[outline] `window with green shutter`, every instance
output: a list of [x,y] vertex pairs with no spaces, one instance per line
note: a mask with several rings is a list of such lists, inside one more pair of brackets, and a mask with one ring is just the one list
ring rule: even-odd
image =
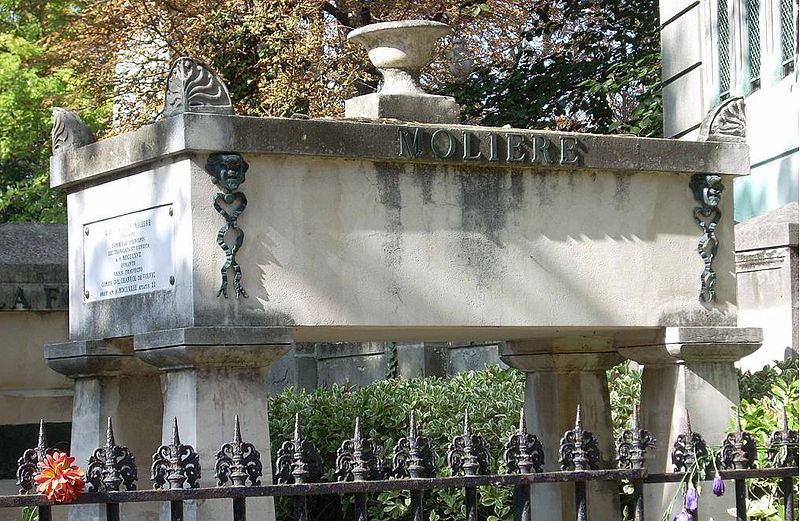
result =
[[793,23],[792,0],[780,0],[780,33],[782,65],[783,66],[782,75],[784,77],[794,71],[794,54],[795,28]]
[[730,21],[728,13],[728,0],[717,0],[718,38],[718,59],[720,100],[730,97],[730,75],[731,71],[730,52]]
[[746,23],[748,50],[748,66],[750,73],[750,90],[754,91],[760,88],[761,50],[760,9],[760,0],[747,0],[746,7]]

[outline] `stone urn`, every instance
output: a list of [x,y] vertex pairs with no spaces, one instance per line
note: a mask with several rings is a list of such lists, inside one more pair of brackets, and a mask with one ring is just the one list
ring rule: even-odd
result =
[[434,46],[439,39],[452,33],[448,24],[425,20],[406,20],[367,25],[349,33],[347,39],[363,46],[368,52],[370,61],[382,74],[384,82],[377,93],[357,97],[346,101],[346,117],[377,119],[390,118],[412,121],[445,123],[459,121],[459,109],[453,98],[425,93],[419,82],[420,71],[431,62]]
[[425,94],[419,84],[420,70],[430,63],[435,43],[442,37],[452,33],[448,24],[425,20],[405,20],[407,21],[376,23],[349,32],[348,39],[361,45],[367,50],[371,62],[383,74],[384,82],[379,92],[386,94],[400,93],[413,94]]

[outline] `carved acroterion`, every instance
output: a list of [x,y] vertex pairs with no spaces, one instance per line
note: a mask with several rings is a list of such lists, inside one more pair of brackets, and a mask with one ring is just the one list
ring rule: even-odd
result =
[[165,104],[163,113],[165,117],[187,112],[230,115],[234,114],[233,105],[227,88],[216,73],[205,64],[191,57],[181,57],[174,61],[168,75],[165,98]]
[[63,108],[57,107],[53,107],[53,127],[51,132],[52,150],[53,155],[60,154],[96,142],[96,138],[91,130],[81,118],[78,114]]

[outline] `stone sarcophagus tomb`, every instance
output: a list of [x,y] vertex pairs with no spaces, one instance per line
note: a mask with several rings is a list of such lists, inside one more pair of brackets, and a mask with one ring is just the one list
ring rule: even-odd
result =
[[[225,85],[208,67],[188,57],[177,60],[167,78],[164,117],[152,125],[96,143],[74,113],[56,111],[51,184],[68,192],[70,271],[70,343],[47,347],[49,364],[76,379],[75,451],[79,455],[103,436],[105,417],[133,409],[158,424],[156,436],[168,441],[174,416],[180,421],[182,439],[204,452],[228,439],[234,413],[241,417],[243,435],[269,453],[263,372],[295,342],[504,340],[504,361],[528,373],[526,412],[530,429],[553,447],[581,402],[585,423],[611,440],[605,369],[627,357],[645,364],[644,400],[656,400],[650,431],[671,440],[687,407],[698,414],[692,425],[710,438],[727,428],[727,407],[739,399],[732,362],[759,346],[760,330],[737,328],[733,246],[732,179],[749,171],[743,114],[734,99],[708,116],[704,141],[695,142],[459,125],[452,100],[415,91],[415,76],[392,75],[405,65],[380,55],[380,44],[370,57],[391,80],[392,90],[348,102],[347,119],[285,119],[236,116]],[[115,429],[144,443],[154,436],[141,422],[115,419]],[[559,485],[535,487],[536,501],[549,501],[557,518],[561,505]],[[601,511],[618,509],[613,495],[594,494]],[[688,387],[703,393],[703,404],[693,403]],[[654,464],[666,467],[666,443]],[[189,517],[214,507],[199,503]],[[700,417],[706,406],[724,410]]]

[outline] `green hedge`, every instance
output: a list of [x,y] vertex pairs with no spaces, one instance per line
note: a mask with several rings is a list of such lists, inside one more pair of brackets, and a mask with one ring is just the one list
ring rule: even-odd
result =
[[[388,464],[394,443],[407,434],[410,410],[417,410],[419,434],[429,438],[439,458],[439,476],[450,475],[446,467],[446,450],[453,436],[462,434],[464,409],[469,409],[475,432],[480,433],[491,446],[493,472],[502,472],[500,459],[507,437],[516,429],[524,393],[524,374],[518,371],[490,367],[481,371],[464,373],[449,379],[433,378],[381,381],[359,389],[336,386],[309,394],[288,389],[270,400],[270,426],[273,458],[282,442],[292,438],[294,413],[300,413],[303,434],[319,448],[325,468],[324,481],[334,481],[333,468],[336,452],[342,441],[352,437],[355,417],[360,415],[365,436],[372,438],[382,450]],[[780,412],[786,403],[791,428],[797,429],[798,401],[797,363],[796,359],[771,366],[755,374],[741,374],[740,382],[743,398],[741,406],[743,427],[757,436],[759,445],[765,446],[768,434],[780,427]],[[632,405],[639,400],[641,372],[634,364],[622,364],[608,371],[610,399],[615,436],[627,425]],[[425,511],[430,521],[464,519],[464,490],[436,490],[425,493]],[[750,519],[777,520],[782,508],[774,480],[750,480]],[[349,520],[353,518],[351,497],[318,496],[309,498],[309,521]],[[479,494],[480,502],[479,518],[494,521],[511,519],[511,489],[506,487],[482,487]],[[410,502],[407,492],[383,492],[369,502],[371,520],[382,521],[408,518]],[[291,506],[287,500],[279,499],[276,503],[278,520],[291,520]],[[630,491],[623,488],[620,493],[623,509],[629,511]],[[556,447],[545,447],[547,458],[554,457]],[[767,465],[762,450],[759,465]]]
[[[517,426],[524,393],[524,376],[521,372],[491,367],[481,371],[464,373],[449,379],[433,378],[382,381],[357,389],[336,386],[330,389],[320,389],[311,394],[288,390],[270,400],[270,430],[273,456],[283,441],[292,438],[294,413],[300,413],[303,435],[314,442],[320,451],[325,469],[324,481],[332,481],[336,451],[344,439],[352,437],[355,417],[360,414],[365,436],[373,438],[388,459],[397,440],[407,434],[409,413],[412,409],[417,411],[419,434],[429,438],[438,456],[439,475],[450,475],[445,469],[447,447],[453,436],[463,433],[463,413],[468,408],[475,429],[491,446],[493,471],[499,471],[503,444]],[[463,519],[463,490],[438,490],[426,493],[425,509],[432,521]],[[408,516],[410,502],[407,492],[383,492],[370,505],[370,519],[376,521],[397,519]],[[309,520],[353,519],[350,498],[323,496],[309,498]],[[510,489],[485,487],[480,490],[481,519],[510,519]],[[290,504],[280,499],[276,505],[279,519],[290,519]]]

